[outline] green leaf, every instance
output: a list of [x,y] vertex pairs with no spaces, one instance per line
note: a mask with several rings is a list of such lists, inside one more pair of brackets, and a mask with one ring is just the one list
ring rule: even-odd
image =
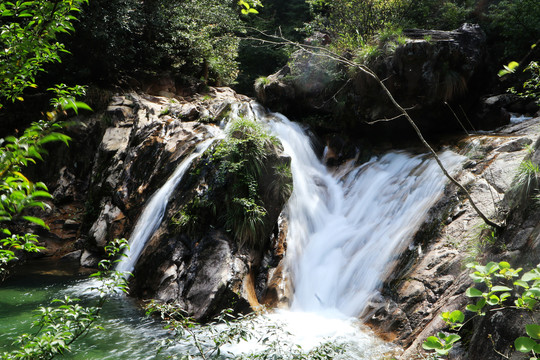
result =
[[462,338],[459,335],[455,334],[450,334],[444,339],[447,346],[454,343],[460,340]]
[[29,216],[22,216],[22,218],[30,222],[34,223],[43,227],[47,229],[49,229],[49,228],[42,219],[38,218],[39,217]]
[[499,302],[499,297],[493,294],[487,299],[487,303],[492,306],[495,305],[497,305]]
[[521,279],[522,281],[526,281],[527,282],[532,280],[536,280],[540,279],[540,274],[537,269],[534,269],[524,274],[523,275]]
[[521,352],[526,353],[530,352],[537,344],[534,340],[528,337],[518,337],[514,342],[515,349]]
[[534,339],[540,339],[540,325],[534,324],[528,324],[530,325],[526,325],[526,331],[529,336]]
[[482,291],[479,290],[473,287],[466,289],[466,296],[471,297],[482,297],[483,295]]
[[522,280],[518,280],[514,282],[514,285],[522,287],[526,289],[530,288],[529,287],[529,284],[526,282]]
[[443,345],[442,344],[438,338],[434,336],[430,336],[423,342],[422,347],[427,350],[442,349]]
[[462,311],[456,310],[451,312],[449,318],[452,322],[457,323],[461,323],[464,321],[465,317],[465,316]]
[[508,262],[502,261],[503,262],[499,262],[499,267],[502,269],[507,269],[511,267],[511,266]]
[[512,288],[511,288],[504,286],[494,286],[491,288],[491,292],[497,292],[508,291],[512,291]]

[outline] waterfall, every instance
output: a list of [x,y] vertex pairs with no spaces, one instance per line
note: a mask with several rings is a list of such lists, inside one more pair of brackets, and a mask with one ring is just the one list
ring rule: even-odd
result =
[[[272,336],[302,346],[306,351],[327,341],[337,344],[347,344],[347,352],[343,358],[364,360],[379,357],[393,348],[361,328],[354,318],[360,314],[371,296],[376,293],[390,268],[391,263],[407,245],[424,220],[428,211],[437,202],[447,181],[435,161],[425,154],[414,155],[403,152],[392,152],[376,157],[359,166],[352,164],[344,166],[337,173],[331,173],[315,154],[310,140],[300,125],[291,122],[282,115],[267,113],[258,104],[247,107],[234,106],[231,116],[246,116],[266,122],[274,134],[281,140],[285,152],[290,156],[294,190],[287,204],[289,223],[287,238],[287,264],[294,288],[294,292],[290,311],[277,311],[262,317],[260,321],[267,321],[283,331],[281,335],[277,329]],[[146,243],[161,223],[170,196],[195,158],[207,149],[215,139],[210,139],[199,144],[196,150],[181,163],[162,188],[152,195],[139,218],[130,239],[130,250],[125,254],[129,256],[116,267],[120,271],[132,271]],[[449,151],[444,151],[439,156],[449,172],[457,171],[464,158]],[[243,353],[242,346],[261,346],[247,343],[230,350],[234,353]]]
[[[440,197],[447,181],[435,161],[426,155],[411,155],[404,152],[392,152],[373,159],[356,168],[349,168],[344,177],[333,176],[317,157],[312,148],[309,138],[298,124],[291,122],[282,115],[275,114],[266,116],[274,119],[269,121],[272,130],[282,142],[286,153],[291,156],[294,191],[288,203],[289,227],[287,238],[288,244],[288,265],[294,285],[294,294],[291,309],[312,312],[335,312],[348,316],[356,316],[360,314],[367,302],[381,284],[387,268],[392,260],[398,256],[422,223],[428,211]],[[444,151],[439,156],[450,172],[457,171],[464,158],[449,151]]]
[[219,136],[205,140],[197,145],[193,153],[184,159],[178,166],[163,186],[153,194],[145,206],[143,211],[137,221],[134,229],[129,239],[129,248],[124,254],[128,256],[122,258],[121,262],[118,263],[116,270],[122,272],[132,272],[136,264],[139,257],[147,242],[158,228],[163,218],[170,197],[173,191],[182,179],[185,173],[190,167],[194,159],[200,156]]
[[[245,107],[235,106],[231,116],[242,115],[265,121],[276,136],[281,140],[285,152],[290,156],[294,188],[292,195],[287,205],[289,220],[287,261],[294,287],[294,293],[291,309],[312,312],[335,312],[347,316],[357,316],[380,285],[392,260],[398,256],[422,223],[430,207],[434,205],[442,193],[446,180],[435,161],[425,154],[413,155],[403,152],[391,152],[371,160],[355,168],[351,166],[343,171],[343,176],[332,174],[316,156],[309,138],[301,127],[279,114],[266,113],[259,105],[252,105],[250,110]],[[170,196],[195,158],[209,147],[216,138],[203,141],[191,155],[184,159],[164,185],[152,195],[139,218],[130,239],[130,248],[126,253],[127,257],[118,264],[117,271],[131,272],[147,242],[161,223]],[[440,153],[440,158],[450,172],[456,171],[464,158],[449,151]]]

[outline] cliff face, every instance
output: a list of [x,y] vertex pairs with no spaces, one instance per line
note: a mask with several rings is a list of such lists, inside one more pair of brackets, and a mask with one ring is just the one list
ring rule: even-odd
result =
[[[51,190],[57,195],[54,211],[47,217],[53,231],[47,235],[50,242],[60,244],[49,252],[76,261],[87,267],[95,267],[107,242],[117,237],[130,237],[142,212],[154,193],[163,186],[174,171],[203,142],[223,132],[218,125],[229,116],[232,107],[249,107],[250,99],[236,94],[231,89],[221,88],[189,98],[169,98],[136,93],[114,96],[106,111],[81,119],[75,127],[68,130],[73,138],[71,149],[51,149],[51,160],[41,174],[47,173]],[[291,160],[282,154],[280,143],[269,141],[265,150],[253,195],[261,212],[258,246],[243,245],[226,221],[233,200],[229,198],[232,186],[237,186],[241,179],[234,179],[234,171],[221,170],[228,159],[216,160],[215,148],[221,143],[219,139],[186,170],[179,184],[173,189],[162,219],[150,239],[134,269],[131,284],[132,294],[142,298],[151,298],[178,303],[199,320],[204,320],[229,307],[242,311],[260,304],[268,291],[269,276],[283,255],[283,238],[278,245],[278,218],[290,192],[280,190],[293,185],[289,174],[275,170],[288,168]],[[76,209],[77,217],[69,219],[67,213],[70,208]],[[186,222],[182,215],[199,219]],[[244,209],[243,202],[234,209]],[[244,219],[241,213],[234,220]],[[243,136],[239,133],[230,136]]]

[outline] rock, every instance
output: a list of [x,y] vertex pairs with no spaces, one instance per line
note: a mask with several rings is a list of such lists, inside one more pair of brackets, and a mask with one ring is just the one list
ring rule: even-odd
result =
[[129,121],[133,118],[134,114],[134,109],[128,106],[124,106],[112,105],[113,106],[108,106],[106,111],[106,115],[112,123],[121,123]]
[[70,231],[76,231],[78,230],[80,226],[80,222],[77,221],[72,219],[68,219],[64,222],[63,227],[64,229]]
[[124,234],[125,228],[125,216],[119,208],[111,204],[110,200],[104,202],[105,203],[97,219],[89,230],[89,241],[95,245],[98,249],[102,249],[107,245],[108,241]]
[[81,258],[82,254],[82,250],[75,250],[77,251],[73,251],[61,257],[60,261],[73,262],[79,262],[79,261]]
[[131,132],[131,128],[124,128],[114,127],[107,129],[103,137],[100,147],[100,151],[107,153],[114,153],[120,151],[124,151],[127,147],[130,137]]
[[[540,260],[540,224],[540,212],[525,205],[514,185],[513,181],[522,160],[528,156],[540,162],[538,151],[531,155],[523,146],[534,142],[537,147],[539,118],[530,120],[523,124],[510,125],[491,135],[476,135],[465,140],[460,146],[468,151],[469,164],[458,177],[459,181],[466,184],[477,205],[492,219],[498,214],[508,213],[507,225],[495,243],[491,238],[491,229],[481,230],[482,222],[467,200],[456,197],[452,187],[447,188],[445,195],[449,200],[442,199],[440,205],[435,206],[430,216],[439,226],[433,231],[429,221],[417,233],[414,246],[402,255],[394,273],[400,275],[389,278],[384,287],[383,298],[371,304],[365,318],[374,331],[393,340],[406,349],[400,359],[414,359],[426,337],[435,334],[446,326],[439,316],[443,311],[463,310],[469,300],[463,293],[473,283],[462,263],[475,256],[479,262],[507,260],[517,267],[527,264],[537,264]],[[499,328],[505,321],[494,321],[483,318],[474,323],[475,337],[466,339],[468,347],[460,349],[462,359],[476,360],[497,359],[495,353],[483,350],[493,347],[487,335],[492,334],[497,349],[507,349],[511,341],[520,335],[520,321],[517,315],[508,315],[508,329]],[[402,330],[396,337],[392,331],[395,319],[392,314],[396,314]],[[421,243],[423,252],[416,251]],[[441,218],[447,219],[445,224],[440,223]]]
[[[492,111],[503,111],[498,117],[489,117],[487,113],[477,117],[473,114],[480,113],[474,109],[483,90],[478,84],[487,82],[487,56],[485,35],[478,25],[464,24],[460,29],[449,31],[404,30],[404,36],[408,38],[406,44],[398,45],[393,53],[375,59],[368,64],[384,82],[399,104],[407,109],[424,134],[430,134],[461,131],[464,126],[470,129],[470,121],[475,129],[496,127],[508,123],[509,115],[498,107]],[[324,133],[339,131],[349,136],[361,136],[368,139],[373,135],[390,139],[416,136],[406,121],[400,120],[367,125],[368,122],[394,118],[399,114],[386,95],[372,78],[360,71],[356,71],[327,57],[316,56],[308,52],[297,51],[291,57],[287,66],[255,85],[258,100],[273,110],[285,113],[290,117],[309,117],[311,125],[315,124]],[[313,122],[316,117],[326,117],[324,121]],[[468,118],[463,117],[463,112],[468,113]]]
[[56,181],[55,188],[52,194],[54,199],[56,203],[61,203],[70,201],[74,201],[76,195],[75,182],[75,177],[65,166],[60,169],[59,176],[58,180]]
[[100,258],[95,254],[87,250],[84,250],[80,258],[80,264],[82,267],[93,268],[97,268]]

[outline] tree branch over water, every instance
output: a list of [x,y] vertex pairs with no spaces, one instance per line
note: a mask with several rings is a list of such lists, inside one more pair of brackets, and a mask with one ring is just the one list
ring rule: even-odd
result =
[[416,133],[420,141],[429,151],[432,155],[445,176],[464,193],[466,197],[470,202],[473,208],[486,224],[498,230],[502,229],[501,225],[489,219],[478,207],[467,189],[448,172],[436,152],[424,138],[420,130],[407,111],[397,102],[392,94],[381,79],[370,68],[363,64],[357,63],[324,47],[312,45],[302,44],[284,38],[283,35],[271,35],[256,29],[250,29],[260,34],[265,38],[247,37],[243,39],[257,41],[269,44],[280,45],[286,45],[295,47],[313,55],[326,57],[333,60],[358,69],[376,81],[398,111],[400,115],[392,119],[388,119],[388,121],[402,117],[405,117]]

